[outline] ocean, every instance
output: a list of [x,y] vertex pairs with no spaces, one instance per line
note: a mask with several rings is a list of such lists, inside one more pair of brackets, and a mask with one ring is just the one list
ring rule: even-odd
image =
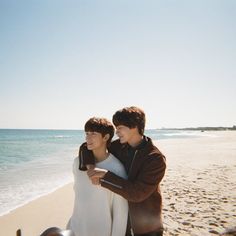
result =
[[[34,130],[12,129],[0,129],[0,216],[8,213],[12,210],[29,202],[43,195],[45,195],[70,182],[73,180],[72,171],[72,164],[74,159],[77,155],[80,144],[84,142],[85,138],[83,130]],[[205,134],[198,131],[159,130],[147,130],[145,134],[155,140],[175,138],[185,138],[201,136]]]

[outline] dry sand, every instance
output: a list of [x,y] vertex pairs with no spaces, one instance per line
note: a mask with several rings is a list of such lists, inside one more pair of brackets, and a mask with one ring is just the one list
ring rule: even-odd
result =
[[220,235],[227,229],[233,229],[236,225],[236,132],[232,131],[228,132],[219,131],[221,132],[207,132],[212,137],[206,137],[190,139],[174,140],[162,140],[156,143],[167,157],[167,162],[168,166],[165,178],[162,184],[162,189],[164,201],[163,204],[163,212],[165,231],[165,235],[196,235],[200,236],[211,235]]
[[[155,142],[161,151],[166,155],[168,168],[167,167],[166,175],[162,183],[163,201],[163,214],[165,230],[165,236],[172,235],[196,235],[200,236],[211,235],[218,235],[223,232],[228,228],[232,228],[236,226],[236,132],[232,131],[226,132],[221,131],[217,132],[204,132],[210,136],[190,139],[182,139],[162,140]],[[0,235],[7,236],[14,236],[17,229],[21,227],[23,236],[37,236],[49,227],[56,226],[64,229],[72,211],[74,194],[71,183],[46,196],[40,198],[1,217],[0,218]]]

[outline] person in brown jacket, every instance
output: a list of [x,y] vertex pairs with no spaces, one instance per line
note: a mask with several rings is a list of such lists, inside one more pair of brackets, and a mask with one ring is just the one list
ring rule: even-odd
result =
[[110,152],[121,161],[125,168],[128,175],[128,179],[124,179],[105,169],[91,168],[95,161],[95,160],[92,154],[87,148],[85,143],[81,145],[79,153],[80,163],[79,169],[86,170],[89,177],[94,184],[99,184],[103,187],[108,189],[122,196],[128,200],[129,210],[129,215],[128,226],[126,236],[163,236],[162,207],[162,198],[160,188],[160,183],[164,176],[166,167],[166,161],[165,157],[153,143],[152,140],[144,135],[145,121],[145,114],[140,108],[132,106],[133,107],[126,107],[116,112],[113,116],[113,123],[116,127],[116,133],[119,139],[112,142],[109,148],[109,152]]

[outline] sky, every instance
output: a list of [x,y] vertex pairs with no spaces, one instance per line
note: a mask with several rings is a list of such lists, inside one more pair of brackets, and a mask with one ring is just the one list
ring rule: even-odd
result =
[[111,120],[114,113],[123,107],[138,106],[145,111],[147,119],[146,128],[220,126],[232,126],[236,124],[236,0],[230,0],[90,0],[0,0],[0,128],[59,129],[83,129],[84,123],[92,116],[105,117]]

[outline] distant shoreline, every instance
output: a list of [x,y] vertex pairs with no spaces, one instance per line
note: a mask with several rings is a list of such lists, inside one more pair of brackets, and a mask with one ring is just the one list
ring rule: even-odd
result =
[[[236,130],[236,126],[228,127],[220,126],[218,127],[195,127],[177,128],[148,128],[145,130],[179,130],[196,131],[234,131]],[[5,130],[3,131],[10,130],[16,130],[23,131],[21,130],[32,131],[30,130],[35,131],[85,131],[82,129],[59,129],[41,128],[0,128],[0,130]]]
[[236,126],[231,126],[233,127],[197,127],[181,128],[161,128],[156,130],[180,130],[195,131],[203,131],[201,132],[208,131],[236,131]]

